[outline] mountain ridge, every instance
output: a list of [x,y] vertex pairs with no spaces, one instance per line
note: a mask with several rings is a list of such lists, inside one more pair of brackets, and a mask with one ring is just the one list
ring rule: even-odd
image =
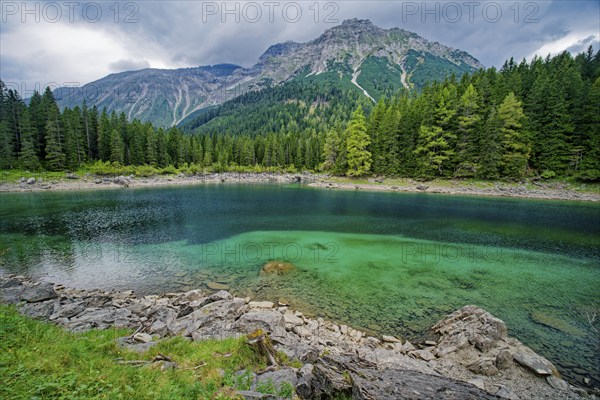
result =
[[258,59],[256,64],[248,68],[229,63],[172,69],[149,68],[112,74],[78,88],[59,88],[53,91],[60,107],[73,107],[85,103],[120,113],[124,112],[129,119],[138,119],[165,127],[176,125],[197,111],[218,105],[249,91],[255,91],[284,83],[306,72],[305,76],[318,75],[325,72],[335,72],[353,85],[364,95],[375,101],[381,95],[374,92],[381,78],[392,89],[403,87],[409,89],[418,88],[432,79],[441,79],[452,73],[459,75],[484,67],[478,60],[463,50],[455,49],[436,42],[431,42],[415,33],[398,28],[385,29],[376,26],[370,21],[353,18],[326,30],[319,37],[303,43],[288,41],[271,45]]

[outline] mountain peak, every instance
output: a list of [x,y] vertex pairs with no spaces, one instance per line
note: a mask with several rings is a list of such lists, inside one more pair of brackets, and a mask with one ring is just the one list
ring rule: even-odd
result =
[[[220,104],[245,92],[260,90],[271,85],[280,85],[292,79],[320,82],[330,80],[336,85],[346,88],[350,87],[374,100],[401,88],[418,89],[434,78],[440,80],[453,73],[457,76],[473,71],[481,66],[477,60],[465,52],[453,49],[436,42],[430,42],[416,34],[397,28],[385,29],[377,26],[367,19],[354,18],[343,21],[340,25],[329,28],[319,37],[304,43],[289,41],[272,45],[261,56],[254,66],[245,68],[232,64],[219,64],[172,70],[145,70],[108,76],[90,84],[95,88],[102,87],[103,92],[94,105],[125,113],[129,119],[138,118],[165,127],[175,125],[197,111]],[[74,106],[83,103],[86,91],[85,87],[59,102],[61,106]],[[122,91],[123,82],[127,83],[129,92],[141,94],[139,99],[119,98],[111,94]]]
[[352,32],[353,33],[370,32],[375,33],[384,31],[383,29],[377,26],[367,19],[362,19],[354,18],[352,19],[343,20],[342,24],[331,28],[326,31],[325,30],[325,34],[330,33]]
[[369,19],[365,19],[351,18],[353,19],[348,19],[343,21],[341,25],[341,26],[354,27],[376,27]]

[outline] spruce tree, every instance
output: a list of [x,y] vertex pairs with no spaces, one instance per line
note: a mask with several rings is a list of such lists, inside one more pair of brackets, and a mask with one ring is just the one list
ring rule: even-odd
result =
[[470,83],[461,98],[459,104],[458,131],[457,168],[455,172],[455,176],[460,177],[467,177],[474,176],[479,166],[479,134],[481,130],[481,117],[479,113],[479,97],[477,92],[473,85]]
[[366,125],[365,118],[361,105],[354,112],[346,130],[347,142],[346,140],[348,170],[347,171],[347,176],[361,176],[369,173],[371,165],[371,154],[367,149],[370,143],[370,139],[366,130]]
[[386,114],[387,108],[386,101],[382,98],[378,102],[372,111],[367,121],[367,130],[370,140],[370,144],[368,148],[369,151],[372,155],[373,163],[372,168],[375,173],[382,173],[384,160],[383,158],[384,154],[381,133],[381,124]]
[[164,131],[162,128],[157,131],[157,158],[158,166],[163,168],[169,165],[170,162],[168,150],[167,139]]
[[112,129],[108,114],[107,113],[105,108],[99,118],[98,133],[97,145],[98,151],[98,156],[100,160],[104,161],[108,161],[110,158],[111,149],[110,148],[110,138]]
[[378,150],[381,154],[376,158],[380,160],[378,168],[380,169],[374,171],[374,172],[387,175],[397,174],[399,170],[399,152],[397,136],[398,136],[398,126],[400,118],[400,114],[397,108],[391,105],[387,110],[380,125],[378,136],[379,142]]
[[153,166],[157,166],[158,164],[157,143],[157,139],[156,135],[151,126],[146,125],[144,129],[146,139],[145,144],[146,142],[146,147],[145,151],[146,161],[147,164]]
[[54,171],[60,171],[65,169],[66,165],[66,157],[63,150],[60,127],[51,114],[46,124],[45,130],[46,134],[46,147],[45,151],[46,155],[46,164],[48,169]]
[[500,177],[500,173],[501,147],[500,143],[501,137],[501,123],[496,108],[493,108],[484,126],[481,138],[481,143],[480,164],[476,174],[477,178],[492,180]]
[[28,111],[26,110],[23,116],[23,128],[21,136],[21,144],[18,156],[20,167],[27,170],[38,170],[40,167],[40,163],[35,150],[35,143],[37,136],[37,134],[31,124]]
[[13,143],[14,139],[9,127],[8,121],[4,120],[0,120],[0,168],[5,169],[11,169],[16,167],[16,161],[14,151],[14,145]]
[[109,160],[112,162],[116,162],[120,164],[124,164],[125,160],[125,149],[123,140],[120,133],[117,129],[113,129],[110,134],[110,140],[109,138],[110,148],[110,156]]
[[600,181],[600,114],[598,111],[598,104],[600,104],[600,77],[595,81],[588,94],[588,98],[584,110],[584,127],[585,133],[584,148],[578,177],[585,181]]
[[435,108],[428,122],[422,125],[419,130],[419,138],[415,152],[419,158],[419,176],[423,178],[431,178],[435,176],[444,176],[445,171],[444,168],[450,161],[455,152],[452,147],[452,143],[456,137],[455,133],[452,130],[452,121],[456,113],[456,111],[451,104],[451,94],[449,88],[444,88],[434,93]]
[[513,92],[510,92],[499,107],[498,110],[502,148],[501,169],[504,176],[514,179],[522,178],[527,173],[527,164],[530,154],[530,148],[528,139],[526,133],[523,129],[523,122],[525,118],[521,102],[517,100]]
[[327,132],[325,142],[324,153],[323,170],[328,171],[332,171],[335,167],[339,154],[341,143],[339,135],[336,129],[332,128]]
[[204,153],[203,164],[204,166],[208,166],[212,165],[213,161],[213,153],[212,155],[213,150],[212,141],[210,136],[206,136],[204,144]]

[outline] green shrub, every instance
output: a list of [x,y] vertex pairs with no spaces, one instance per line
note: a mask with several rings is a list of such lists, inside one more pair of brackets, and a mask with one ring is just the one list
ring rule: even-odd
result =
[[600,182],[600,170],[592,169],[588,170],[581,171],[576,178],[581,181],[588,182]]
[[541,178],[546,179],[551,179],[556,177],[556,173],[554,171],[550,170],[544,170],[542,174],[541,173]]

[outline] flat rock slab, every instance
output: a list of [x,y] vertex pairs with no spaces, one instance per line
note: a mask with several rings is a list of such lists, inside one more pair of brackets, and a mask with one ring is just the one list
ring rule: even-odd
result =
[[513,357],[518,363],[534,372],[539,375],[545,376],[546,375],[553,375],[553,371],[556,371],[556,369],[549,361],[542,357],[536,354],[529,354],[521,352],[513,354]]
[[252,301],[247,305],[251,308],[262,309],[273,309],[274,307],[274,303],[269,301]]
[[58,297],[57,293],[53,290],[53,284],[47,283],[42,283],[38,285],[33,287],[32,287],[27,290],[22,292],[21,299],[31,303],[54,299]]

